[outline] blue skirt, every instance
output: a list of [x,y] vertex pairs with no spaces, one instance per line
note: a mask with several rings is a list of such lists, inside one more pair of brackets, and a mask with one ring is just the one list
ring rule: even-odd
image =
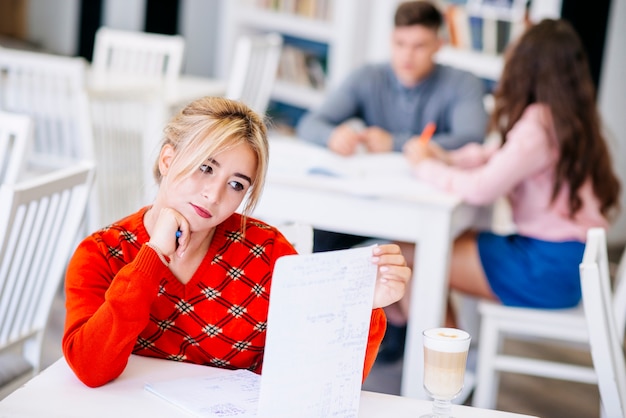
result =
[[480,232],[477,238],[478,250],[483,268],[492,290],[504,305],[548,309],[567,308],[576,306],[581,299],[581,291],[579,271],[579,265],[582,260],[585,244],[578,241],[552,242],[539,240],[514,234],[506,236],[497,235],[489,232]]

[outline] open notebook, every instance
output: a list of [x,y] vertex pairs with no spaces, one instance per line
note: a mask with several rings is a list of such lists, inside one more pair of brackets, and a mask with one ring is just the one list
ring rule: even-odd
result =
[[267,338],[262,377],[245,370],[232,371],[212,368],[206,376],[147,383],[147,390],[197,416],[208,417],[244,417],[299,418],[328,416],[339,417],[357,417],[363,367],[370,322],[377,267],[370,262],[372,247],[354,249],[283,257],[277,261],[274,271],[268,320]]

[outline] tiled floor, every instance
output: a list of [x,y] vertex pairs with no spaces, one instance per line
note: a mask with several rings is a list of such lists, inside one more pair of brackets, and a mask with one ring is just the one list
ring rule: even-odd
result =
[[[596,386],[516,375],[502,374],[497,409],[537,416],[543,418],[599,418],[599,396]],[[366,390],[395,394],[400,394],[400,386],[402,365],[401,361],[394,364],[388,365],[376,364],[364,385]],[[64,317],[63,295],[59,294],[54,306],[45,340],[45,346],[43,362],[45,367],[61,357],[61,339]],[[550,346],[527,343],[507,346],[512,352],[521,351],[527,352],[532,350],[547,358],[564,357],[569,357],[580,360],[583,364],[590,361],[588,354],[577,352],[571,349],[566,349]]]

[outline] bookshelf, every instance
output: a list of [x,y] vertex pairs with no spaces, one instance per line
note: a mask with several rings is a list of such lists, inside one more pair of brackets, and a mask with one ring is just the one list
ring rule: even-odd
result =
[[[439,51],[435,59],[441,64],[448,65],[468,71],[485,80],[494,82],[498,80],[503,67],[503,58],[502,53],[507,44],[519,34],[523,27],[524,14],[519,13],[520,7],[526,5],[527,0],[432,0],[444,14],[444,35],[447,39],[445,46]],[[396,7],[402,0],[379,0],[371,6],[370,22],[376,22],[372,26],[367,59],[373,61],[387,60],[389,56],[389,37],[393,27],[393,17]],[[562,0],[532,0],[527,13],[531,21],[537,21],[545,17],[559,18]],[[492,24],[481,27],[482,35],[479,42],[472,43],[472,29],[471,15],[478,19],[493,20],[494,24],[498,20],[508,23],[509,29],[509,36],[498,44],[497,33],[497,25]],[[451,42],[448,24],[452,10],[456,11],[457,40]],[[487,3],[509,3],[515,10],[508,14],[489,7]],[[490,47],[484,48],[485,35],[489,39]],[[459,36],[458,30],[464,31],[464,36]]]
[[349,72],[364,62],[364,22],[370,0],[228,0],[221,3],[221,32],[223,36],[220,53],[221,63],[220,76],[227,78],[232,48],[238,36],[245,34],[276,32],[284,36],[284,44],[279,73],[272,95],[272,100],[304,110],[318,106],[324,98],[326,89],[335,85],[344,79]]

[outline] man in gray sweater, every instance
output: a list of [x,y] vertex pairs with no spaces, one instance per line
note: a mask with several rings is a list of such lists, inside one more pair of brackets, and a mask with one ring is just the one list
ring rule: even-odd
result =
[[[428,1],[409,1],[399,5],[395,14],[391,43],[391,62],[366,65],[352,73],[337,89],[329,94],[319,108],[304,115],[297,124],[297,137],[324,146],[341,155],[351,155],[362,147],[368,152],[402,151],[406,143],[417,140],[427,124],[432,122],[437,126],[432,139],[446,149],[456,149],[469,142],[482,142],[486,136],[487,118],[483,103],[484,85],[478,78],[467,72],[435,63],[434,56],[443,43],[438,34],[443,23],[442,13]],[[348,248],[363,242],[368,238],[317,230],[314,236],[314,252]],[[394,360],[402,355],[402,351],[391,353],[387,349],[388,356],[381,352],[378,359]],[[393,326],[393,317],[388,320]]]
[[[329,94],[319,108],[304,115],[297,125],[297,135],[302,139],[326,146],[343,156],[353,154],[361,143],[369,152],[401,151],[404,143],[417,138],[428,122],[435,122],[436,128],[433,140],[446,149],[455,149],[469,142],[482,142],[485,136],[487,117],[483,104],[484,89],[483,84],[478,78],[467,72],[435,63],[434,56],[443,42],[438,33],[443,22],[441,13],[431,4],[425,1],[410,1],[399,5],[395,15],[395,23],[391,43],[391,59],[390,63],[370,64],[355,71],[334,91]],[[360,118],[364,126],[360,130],[347,121]]]

